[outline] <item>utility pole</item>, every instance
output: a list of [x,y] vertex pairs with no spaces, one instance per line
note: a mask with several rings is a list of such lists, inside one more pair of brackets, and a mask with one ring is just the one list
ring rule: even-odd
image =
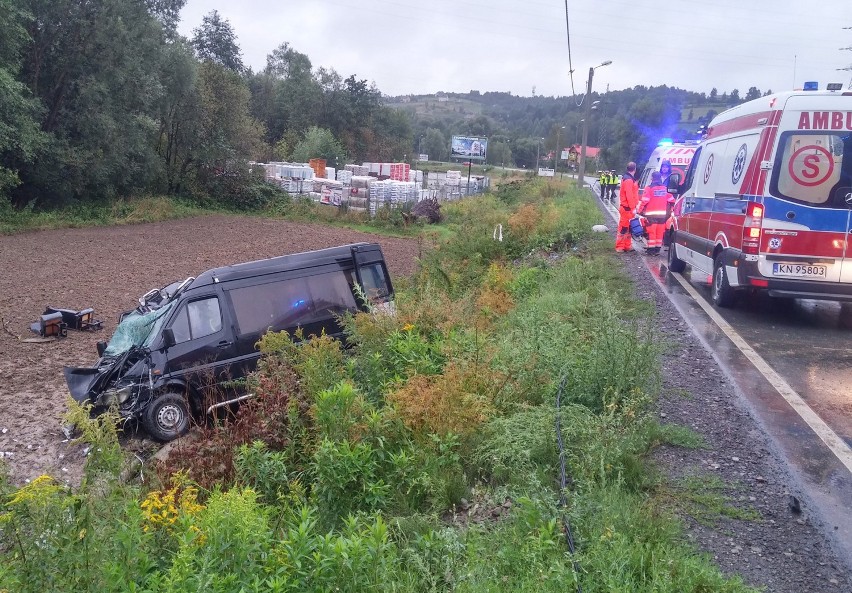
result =
[[585,101],[585,117],[583,123],[581,151],[577,182],[578,189],[584,188],[584,181],[586,158],[586,152],[588,137],[588,124],[590,120],[592,103],[591,98],[592,85],[594,70],[599,67],[610,65],[613,61],[607,60],[599,65],[589,69]]
[[554,179],[558,171],[558,161],[561,155],[559,145],[560,131],[565,129],[565,126],[561,126],[560,128],[557,128],[556,143],[554,158]]
[[537,154],[535,166],[536,175],[537,177],[539,173],[538,171],[540,167],[540,154],[541,142],[545,139],[540,137],[537,146]]

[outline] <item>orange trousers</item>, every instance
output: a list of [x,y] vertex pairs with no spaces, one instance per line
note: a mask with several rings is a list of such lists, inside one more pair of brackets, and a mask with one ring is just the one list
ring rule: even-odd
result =
[[626,212],[621,209],[619,220],[615,247],[616,251],[628,251],[633,249],[630,228],[630,221],[633,217],[632,212]]
[[648,235],[648,248],[661,248],[663,237],[665,230],[665,222],[651,222],[646,228]]

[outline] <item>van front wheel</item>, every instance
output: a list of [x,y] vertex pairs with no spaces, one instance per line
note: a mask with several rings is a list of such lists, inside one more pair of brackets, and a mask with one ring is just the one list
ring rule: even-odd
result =
[[712,299],[717,306],[726,308],[730,307],[734,304],[735,296],[735,290],[730,286],[722,256],[721,254],[714,259],[714,267],[713,282],[711,292]]
[[159,441],[167,442],[173,440],[186,432],[189,426],[189,410],[184,397],[178,393],[168,392],[157,397],[148,405],[143,414],[143,425],[151,437]]

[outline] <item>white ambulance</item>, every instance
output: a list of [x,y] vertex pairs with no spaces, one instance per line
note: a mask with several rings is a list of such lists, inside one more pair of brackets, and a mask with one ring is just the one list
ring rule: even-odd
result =
[[687,264],[712,276],[712,298],[718,306],[732,306],[738,290],[766,290],[770,296],[852,301],[852,113],[852,91],[843,91],[841,84],[831,84],[822,92],[811,82],[800,91],[784,92],[762,97],[723,112],[709,124],[707,135],[695,154],[684,181],[675,189],[680,195],[675,207],[668,261],[670,271],[681,272]]
[[685,179],[688,168],[699,145],[699,141],[674,142],[669,139],[664,139],[659,142],[657,147],[653,150],[645,167],[642,171],[638,181],[640,192],[650,182],[651,174],[655,171],[659,171],[663,162],[668,161],[671,166],[671,173],[678,175],[680,180]]

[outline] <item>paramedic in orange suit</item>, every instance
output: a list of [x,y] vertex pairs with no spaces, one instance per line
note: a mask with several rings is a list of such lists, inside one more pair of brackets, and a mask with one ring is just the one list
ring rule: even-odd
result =
[[658,255],[661,249],[663,236],[668,215],[668,208],[674,204],[674,198],[662,183],[662,178],[659,172],[655,171],[651,177],[651,182],[645,189],[638,208],[637,213],[646,218],[648,222],[647,228],[648,236],[648,247],[645,254],[652,255]]
[[636,169],[636,164],[633,162],[628,163],[626,172],[622,177],[621,185],[619,195],[619,219],[616,244],[615,248],[617,252],[633,252],[632,241],[630,229],[630,221],[634,215],[634,210],[637,206],[639,198],[638,189],[638,185],[635,179]]

